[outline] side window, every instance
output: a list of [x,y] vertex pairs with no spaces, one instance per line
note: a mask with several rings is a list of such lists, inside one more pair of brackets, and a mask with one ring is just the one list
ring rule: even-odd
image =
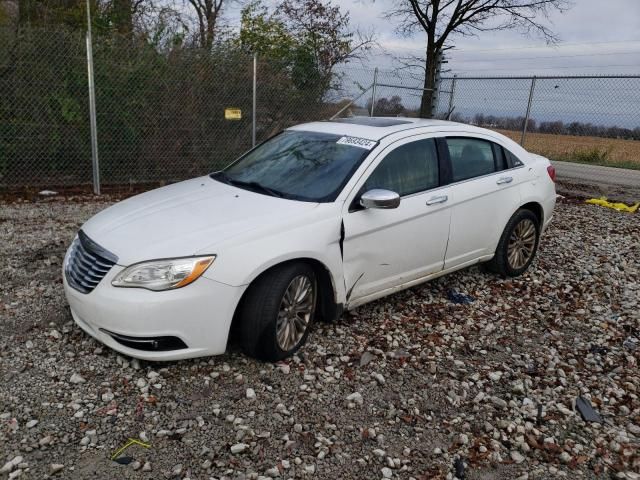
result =
[[439,185],[438,158],[434,139],[424,139],[402,145],[393,150],[381,161],[365,183],[363,191],[379,188],[394,191],[404,196],[434,188]]
[[523,165],[523,163],[511,152],[505,148],[503,146],[503,151],[507,160],[507,163],[510,169],[511,168],[518,167]]
[[496,171],[496,164],[492,147],[492,143],[481,139],[461,137],[447,138],[447,143],[451,162],[453,182],[460,181],[492,173]]

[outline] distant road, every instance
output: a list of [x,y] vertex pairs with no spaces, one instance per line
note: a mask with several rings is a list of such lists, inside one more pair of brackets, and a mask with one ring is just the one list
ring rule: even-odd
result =
[[558,180],[589,184],[599,186],[612,186],[631,187],[635,189],[640,189],[640,170],[635,170],[575,163],[559,161],[552,161],[552,164],[555,166]]

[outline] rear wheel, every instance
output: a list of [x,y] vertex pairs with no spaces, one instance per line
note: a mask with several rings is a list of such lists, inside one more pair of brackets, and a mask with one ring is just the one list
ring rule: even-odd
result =
[[489,267],[494,271],[504,276],[509,276],[513,277],[518,276],[525,272],[532,262],[537,251],[539,240],[539,221],[536,215],[529,210],[521,209],[516,212],[511,218],[507,224],[498,244],[494,257],[489,263]]
[[244,350],[248,355],[265,360],[276,361],[291,355],[304,344],[309,333],[310,327],[314,320],[317,308],[318,289],[315,271],[306,263],[292,263],[276,267],[259,277],[249,288],[241,306],[239,314],[241,341]]

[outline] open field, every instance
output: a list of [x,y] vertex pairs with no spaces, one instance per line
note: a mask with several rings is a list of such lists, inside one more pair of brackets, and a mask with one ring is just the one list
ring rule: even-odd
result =
[[[559,135],[543,133],[526,133],[525,148],[529,151],[546,156],[551,159],[625,168],[640,169],[640,141],[608,138],[566,135]],[[495,130],[519,143],[521,136],[521,131]]]
[[[98,344],[73,323],[62,292],[61,265],[64,253],[81,223],[114,200],[76,199],[0,202],[0,428],[0,478],[58,478],[67,480],[210,479],[417,479],[446,480],[464,463],[465,479],[636,479],[640,466],[640,264],[640,216],[562,199],[530,271],[522,277],[504,280],[475,267],[362,306],[334,323],[316,324],[307,344],[295,357],[274,366],[242,356],[235,347],[220,357],[157,364],[135,361]],[[604,420],[603,424],[585,422],[572,406],[579,395],[587,398]],[[136,445],[125,452],[129,466],[110,461],[110,456],[131,437],[150,443],[149,449]],[[457,305],[447,298],[450,289],[473,296],[472,304]]]

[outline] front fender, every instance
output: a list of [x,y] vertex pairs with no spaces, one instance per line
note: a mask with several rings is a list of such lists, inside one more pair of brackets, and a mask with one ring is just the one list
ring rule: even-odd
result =
[[209,248],[210,252],[218,255],[214,263],[203,275],[210,279],[233,286],[248,285],[263,272],[276,265],[296,259],[312,259],[322,264],[329,273],[334,290],[337,303],[343,303],[345,297],[340,244],[340,219],[334,216],[309,223],[300,224],[292,228],[286,228],[256,236],[252,239],[220,245],[216,248]]

